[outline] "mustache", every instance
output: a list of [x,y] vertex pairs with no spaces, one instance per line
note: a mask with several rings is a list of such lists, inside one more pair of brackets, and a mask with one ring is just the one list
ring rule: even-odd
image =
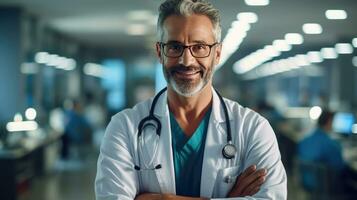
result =
[[169,70],[170,73],[178,72],[193,71],[199,71],[203,72],[207,70],[204,67],[200,66],[190,66],[180,65],[176,65],[169,68]]

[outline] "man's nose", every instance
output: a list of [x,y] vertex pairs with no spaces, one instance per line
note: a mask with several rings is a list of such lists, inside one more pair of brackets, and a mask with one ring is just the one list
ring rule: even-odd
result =
[[193,57],[191,53],[189,48],[185,48],[183,51],[182,55],[179,58],[179,64],[181,64],[185,66],[189,66],[193,64],[196,60],[195,61],[195,57]]

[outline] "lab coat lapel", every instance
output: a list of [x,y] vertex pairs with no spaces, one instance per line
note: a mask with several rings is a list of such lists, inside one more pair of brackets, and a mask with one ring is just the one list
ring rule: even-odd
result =
[[217,174],[222,162],[223,157],[222,156],[222,149],[226,141],[227,135],[225,131],[225,121],[224,112],[218,96],[213,88],[213,95],[212,110],[206,137],[206,139],[202,169],[201,180],[201,196],[206,197],[211,197],[213,192],[215,182]]
[[169,112],[167,102],[167,91],[158,99],[157,105],[155,109],[155,114],[159,119],[162,125],[161,134],[159,142],[158,153],[158,163],[160,163],[163,168],[156,170],[156,175],[160,185],[161,193],[169,193],[174,194],[176,193],[174,169],[172,152],[171,143],[172,145],[171,134],[171,130],[169,116]]

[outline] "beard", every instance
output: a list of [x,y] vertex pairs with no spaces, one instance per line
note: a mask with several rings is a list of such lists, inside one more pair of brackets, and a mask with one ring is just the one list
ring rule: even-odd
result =
[[[165,78],[167,82],[173,89],[177,93],[182,96],[189,97],[193,96],[201,91],[208,83],[211,79],[213,75],[213,63],[210,67],[206,68],[202,66],[191,66],[177,65],[170,67],[163,66],[163,70]],[[181,77],[180,74],[186,74],[193,75],[195,78],[189,78]]]

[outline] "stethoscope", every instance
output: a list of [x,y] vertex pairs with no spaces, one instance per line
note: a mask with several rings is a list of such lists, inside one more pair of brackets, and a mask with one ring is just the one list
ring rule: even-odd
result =
[[[138,155],[139,165],[134,165],[135,170],[141,171],[142,170],[154,170],[163,168],[160,164],[153,165],[155,159],[157,155],[158,143],[156,142],[153,153],[153,155],[148,163],[144,163],[144,167],[141,164],[142,147],[146,145],[145,144],[142,133],[143,133],[143,130],[150,127],[156,129],[156,136],[157,140],[156,141],[160,138],[161,134],[161,123],[158,118],[154,116],[154,112],[156,104],[158,100],[162,93],[163,93],[168,89],[166,87],[160,91],[154,98],[150,110],[149,115],[140,121],[138,127],[138,142],[137,140],[138,148]],[[218,96],[223,107],[225,117],[226,121],[227,137],[227,142],[222,149],[222,154],[225,159],[230,159],[234,158],[237,151],[236,146],[232,142],[232,138],[231,129],[227,107],[221,95],[220,95],[216,89],[216,92]],[[149,167],[153,166],[155,167]]]

